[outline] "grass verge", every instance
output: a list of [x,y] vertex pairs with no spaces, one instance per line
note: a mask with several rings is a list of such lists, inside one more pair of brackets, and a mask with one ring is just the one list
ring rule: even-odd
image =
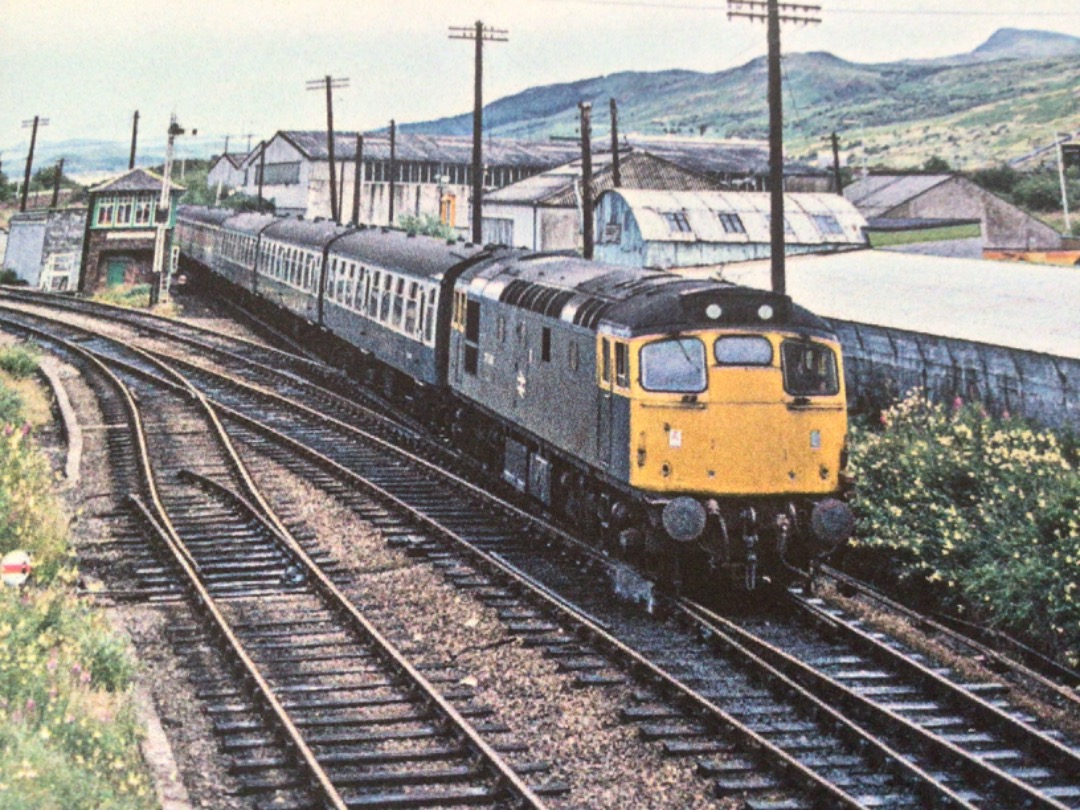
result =
[[7,347],[0,350],[0,416],[0,555],[14,549],[28,550],[35,564],[33,578],[20,589],[0,585],[0,810],[33,808],[142,810],[157,804],[137,746],[141,735],[130,693],[135,664],[126,640],[109,628],[102,613],[77,599],[73,586],[77,577],[68,543],[68,521],[53,489],[55,479],[42,453],[35,447],[32,428],[23,418],[21,396],[12,389],[12,381],[27,385],[34,368],[33,351],[20,347]]

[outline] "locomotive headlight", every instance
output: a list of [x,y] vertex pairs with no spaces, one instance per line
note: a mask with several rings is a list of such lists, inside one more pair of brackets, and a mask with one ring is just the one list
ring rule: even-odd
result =
[[680,496],[667,503],[663,509],[661,517],[664,528],[670,537],[679,542],[690,542],[700,537],[705,528],[707,515],[704,506],[695,499],[685,496]]
[[722,314],[722,307],[718,304],[712,303],[714,304],[709,304],[705,311],[707,317],[712,320],[718,320]]
[[830,553],[850,538],[854,531],[854,516],[849,506],[838,500],[830,498],[815,504],[811,514],[811,527],[815,540],[815,551],[821,555]]
[[773,306],[766,304],[762,304],[758,310],[758,315],[761,320],[765,321],[772,320],[774,313]]

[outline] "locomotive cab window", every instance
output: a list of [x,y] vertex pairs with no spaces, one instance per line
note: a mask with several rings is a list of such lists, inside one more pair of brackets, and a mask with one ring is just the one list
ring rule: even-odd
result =
[[781,354],[785,392],[795,396],[826,396],[839,394],[839,381],[836,357],[833,351],[827,346],[809,341],[787,340],[781,344]]
[[694,338],[680,338],[658,341],[645,345],[640,352],[642,387],[649,391],[677,393],[702,393],[707,387],[705,347],[701,340]]
[[616,385],[625,388],[629,387],[630,378],[629,363],[629,348],[627,344],[618,342],[614,344],[615,350],[615,379]]
[[722,366],[767,366],[772,364],[773,352],[772,344],[766,338],[757,336],[725,336],[717,339],[714,348],[714,356],[717,363]]

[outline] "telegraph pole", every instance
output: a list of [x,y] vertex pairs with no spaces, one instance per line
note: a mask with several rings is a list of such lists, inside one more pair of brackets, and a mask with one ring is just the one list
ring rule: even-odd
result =
[[389,184],[389,194],[388,209],[389,225],[393,227],[395,211],[395,200],[397,171],[396,154],[396,124],[393,118],[390,122],[389,137],[390,154],[389,163],[389,171],[390,175]]
[[48,119],[42,119],[36,116],[31,120],[22,121],[22,128],[32,126],[32,133],[28,156],[26,163],[20,205],[20,212],[25,212],[27,205],[27,199],[31,176],[34,150],[35,148],[37,131],[39,126],[46,126],[50,123]]
[[579,102],[580,116],[580,126],[582,157],[583,240],[583,255],[586,260],[593,259],[594,245],[591,146],[591,103],[585,102]]
[[355,152],[354,186],[353,195],[353,211],[351,223],[355,228],[359,225],[361,194],[361,187],[363,180],[363,135],[358,133],[356,137]]
[[266,141],[260,141],[259,151],[260,150],[258,174],[258,211],[262,214],[264,201],[263,197]]
[[333,121],[332,90],[348,88],[350,79],[346,78],[335,79],[328,74],[324,79],[308,81],[306,85],[308,90],[317,90],[325,88],[327,111],[327,137],[330,185],[331,218],[336,223],[340,221],[338,201],[334,144],[335,139]]
[[819,23],[820,6],[800,4],[782,3],[777,0],[728,0],[728,19],[738,17],[767,22],[768,58],[769,148],[770,159],[771,213],[770,242],[772,290],[781,294],[786,293],[783,200],[783,134],[780,22],[792,22],[805,24]]
[[843,189],[839,150],[839,139],[837,133],[834,131],[831,136],[831,143],[833,158],[833,167],[836,190],[836,193],[843,196]]
[[621,179],[620,160],[618,146],[618,129],[617,104],[615,98],[610,98],[609,103],[610,107],[611,127],[612,169],[613,186],[616,188],[621,188]]
[[1069,140],[1071,136],[1059,134],[1056,145],[1058,162],[1059,178],[1064,218],[1064,229],[1067,236],[1071,236],[1071,229],[1067,195],[1067,185],[1065,171],[1065,165],[1063,144]]
[[134,169],[135,165],[138,129],[138,123],[140,115],[138,110],[135,110],[133,116],[132,134],[129,161],[129,171]]
[[482,143],[482,81],[483,41],[502,42],[508,41],[507,30],[485,27],[481,21],[477,21],[473,27],[451,27],[450,39],[475,40],[475,62],[472,169],[473,176],[472,189],[472,240],[474,244],[480,244],[482,240],[482,204],[483,182]]
[[56,174],[54,178],[53,191],[51,203],[50,207],[54,209],[58,207],[59,192],[61,179],[63,175],[64,161],[65,163],[63,156],[58,163]]

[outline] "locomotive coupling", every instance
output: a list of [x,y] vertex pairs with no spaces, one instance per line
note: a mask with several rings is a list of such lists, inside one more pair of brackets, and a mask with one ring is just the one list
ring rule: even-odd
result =
[[811,512],[811,528],[814,540],[815,551],[820,557],[830,553],[849,539],[854,533],[854,515],[847,504],[833,498],[827,498],[816,504]]

